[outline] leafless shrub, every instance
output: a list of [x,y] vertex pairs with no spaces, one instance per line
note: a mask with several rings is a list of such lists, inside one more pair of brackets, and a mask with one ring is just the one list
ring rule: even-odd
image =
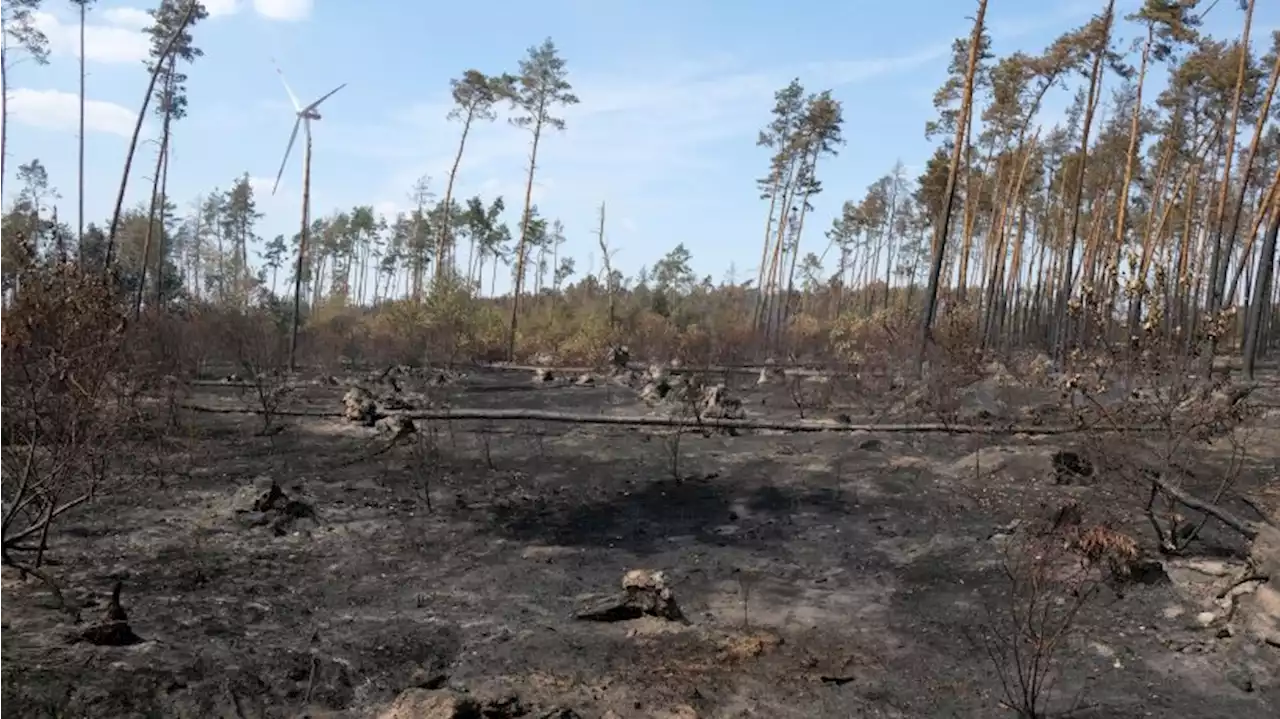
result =
[[802,420],[806,418],[807,398],[805,397],[802,379],[799,375],[793,375],[787,383],[787,388],[789,396],[796,407],[799,416]]
[[205,339],[201,336],[204,330],[201,318],[193,313],[171,314],[167,312],[151,311],[144,313],[131,324],[128,346],[131,380],[146,396],[159,397],[163,402],[162,409],[169,427],[177,426],[177,408],[186,397],[190,381],[198,375],[203,358]]
[[666,435],[665,444],[669,461],[668,466],[672,478],[677,481],[681,481],[681,446],[683,437],[688,431],[690,422],[700,424],[702,413],[701,405],[704,392],[703,375],[695,373],[690,373],[684,377],[677,387],[672,388],[663,399],[669,408],[668,416],[678,421]]
[[812,375],[792,374],[787,383],[788,394],[796,407],[800,418],[805,420],[807,411],[811,409],[824,410],[830,407],[834,397],[835,390],[830,377],[826,375]]
[[283,326],[276,318],[256,309],[229,313],[222,318],[221,330],[225,344],[231,352],[258,409],[262,424],[259,433],[265,436],[273,435],[279,429],[274,423],[280,409],[295,388],[283,370],[287,362],[287,342]]
[[433,511],[432,492],[442,471],[443,454],[440,447],[438,422],[428,421],[421,426],[410,440],[410,468],[415,480],[414,487],[429,513]]
[[492,471],[497,469],[492,456],[492,436],[494,428],[494,424],[492,420],[485,420],[476,434],[477,439],[481,446],[486,468]]
[[684,434],[684,425],[677,425],[670,430],[665,439],[665,446],[668,458],[668,468],[672,478],[677,481],[681,480],[680,469],[681,442]]
[[126,323],[119,299],[99,278],[68,264],[30,272],[3,320],[3,535],[2,562],[39,578],[49,586],[61,604],[62,597],[55,583],[40,570],[53,524],[66,513],[86,503],[111,486],[113,461],[128,451],[122,446],[134,441],[139,418],[134,401],[120,398],[129,389],[127,380]]
[[733,570],[733,574],[739,585],[739,594],[741,601],[742,611],[743,629],[750,629],[749,607],[750,591],[752,585],[752,581],[754,578],[748,570],[738,567]]
[[1085,432],[1092,452],[1101,458],[1102,469],[1125,480],[1150,487],[1144,510],[1162,551],[1171,555],[1187,552],[1211,517],[1211,513],[1198,510],[1187,516],[1186,482],[1196,477],[1196,456],[1211,451],[1226,454],[1225,460],[1215,463],[1213,490],[1207,497],[1208,504],[1217,505],[1225,499],[1243,476],[1250,438],[1245,426],[1257,411],[1250,401],[1253,385],[1233,384],[1227,377],[1206,378],[1196,370],[1194,357],[1146,350],[1121,365],[1102,353],[1086,364],[1077,352],[1071,364],[1079,370],[1065,378],[1063,390],[1081,427],[1103,427],[1111,433]]
[[1056,532],[1038,531],[1019,535],[1007,546],[1002,566],[1006,590],[1003,596],[987,605],[987,619],[982,628],[981,644],[1000,681],[1006,706],[1025,719],[1047,718],[1057,680],[1061,653],[1082,610],[1100,589],[1099,573],[1093,555],[1079,551],[1077,543]]

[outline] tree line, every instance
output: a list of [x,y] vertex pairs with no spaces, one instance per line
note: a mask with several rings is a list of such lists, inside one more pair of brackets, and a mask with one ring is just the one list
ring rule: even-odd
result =
[[[608,335],[622,334],[620,314],[643,310],[675,322],[683,296],[717,291],[740,309],[760,352],[790,352],[798,325],[834,326],[845,316],[889,315],[918,327],[917,365],[923,362],[940,314],[969,313],[973,342],[990,350],[1041,347],[1061,360],[1075,350],[1161,342],[1211,357],[1224,341],[1238,342],[1250,367],[1261,348],[1274,344],[1276,231],[1280,216],[1280,110],[1273,102],[1280,71],[1280,33],[1253,38],[1254,0],[1224,5],[1183,0],[1147,0],[1132,15],[1118,16],[1113,0],[1100,0],[1098,13],[1038,50],[995,56],[986,19],[987,0],[977,0],[972,31],[953,43],[948,76],[936,93],[924,136],[938,143],[919,177],[909,179],[901,162],[869,186],[863,197],[846,199],[822,239],[802,251],[806,219],[824,191],[820,177],[845,144],[843,105],[830,89],[810,93],[799,77],[780,89],[756,144],[768,152],[766,171],[757,182],[766,217],[752,277],[737,277],[736,263],[720,286],[691,276],[688,250],[681,244],[653,268],[628,279],[611,267],[602,205],[596,237],[601,267],[580,268],[559,250],[566,239],[562,222],[540,216],[531,194],[540,146],[550,132],[567,129],[559,110],[577,103],[564,61],[551,39],[530,48],[513,73],[467,70],[451,82],[451,118],[460,127],[454,160],[438,196],[429,177],[410,189],[410,209],[385,218],[363,205],[312,220],[301,290],[304,307],[375,307],[401,301],[419,304],[441,290],[496,296],[498,272],[510,272],[512,291],[505,296],[507,355],[514,354],[522,317],[542,310],[538,302],[522,311],[521,296],[567,296],[587,286],[608,296]],[[24,264],[51,257],[109,266],[138,309],[182,302],[269,304],[294,276],[298,237],[258,238],[253,190],[247,175],[179,210],[167,195],[167,144],[187,108],[184,68],[201,58],[190,31],[206,14],[198,2],[165,0],[153,11],[150,102],[162,125],[149,202],[117,211],[104,228],[58,218],[48,175],[37,159],[20,166],[17,177],[22,189],[5,214],[5,292],[14,288]],[[469,135],[476,124],[503,116],[531,142],[524,197],[516,224],[506,224],[504,197],[454,197]],[[14,52],[47,62],[47,42],[30,19],[40,0],[5,0],[6,73]],[[1205,14],[1239,12],[1239,35],[1221,40],[1202,32]],[[1072,98],[1065,118],[1051,122],[1044,111],[1053,92]],[[1162,90],[1150,90],[1157,72],[1167,76]]]

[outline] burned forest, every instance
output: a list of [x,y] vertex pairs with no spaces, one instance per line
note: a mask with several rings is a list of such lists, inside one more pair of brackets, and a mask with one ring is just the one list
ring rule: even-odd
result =
[[[1098,0],[1025,43],[1010,18],[1030,5],[984,0],[951,2],[914,132],[928,151],[868,170],[864,118],[882,99],[805,58],[698,96],[694,115],[741,93],[751,101],[751,131],[707,130],[690,143],[736,143],[757,170],[733,184],[672,177],[665,193],[747,197],[748,218],[719,237],[654,231],[624,191],[563,203],[569,161],[624,164],[681,125],[655,113],[653,138],[612,138],[598,126],[639,101],[609,90],[576,59],[583,44],[494,20],[533,41],[504,66],[462,56],[429,107],[433,164],[393,207],[340,189],[356,121],[374,116],[368,77],[307,74],[295,51],[253,55],[283,135],[251,145],[203,134],[222,46],[255,21],[278,46],[343,3],[154,0],[141,9],[85,0],[3,0],[3,172],[2,667],[5,717],[725,718],[926,717],[1274,717],[1280,715],[1280,115],[1280,8],[1268,0]],[[64,165],[36,156],[40,76],[76,75],[78,104],[65,92]],[[134,106],[105,126],[93,86],[126,78]],[[194,160],[213,146],[245,167],[216,188]],[[113,67],[102,43],[118,40],[138,55]],[[226,121],[229,134],[264,134],[254,121]],[[101,180],[104,136],[119,147]],[[249,114],[256,95],[225,99]],[[497,162],[512,180],[483,180]]]

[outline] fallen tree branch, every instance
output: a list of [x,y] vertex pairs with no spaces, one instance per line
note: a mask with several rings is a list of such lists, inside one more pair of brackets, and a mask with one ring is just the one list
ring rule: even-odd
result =
[[1241,519],[1224,509],[1189,493],[1171,483],[1157,472],[1147,472],[1148,479],[1161,490],[1178,502],[1189,508],[1213,517],[1251,541],[1257,538],[1259,530],[1254,523]]
[[[447,410],[421,410],[398,413],[415,420],[455,420],[534,421],[580,424],[770,430],[796,432],[841,432],[930,433],[1000,435],[1024,434],[1041,436],[1079,433],[1083,431],[1125,433],[1150,433],[1163,431],[1160,427],[1129,427],[1114,429],[1103,427],[1056,426],[970,425],[938,423],[866,424],[848,424],[830,420],[793,420],[741,419],[624,415],[579,414],[517,409],[451,409]],[[261,410],[250,408],[222,408],[183,403],[182,408],[190,411],[215,414],[260,414]],[[327,412],[275,410],[275,416],[344,419],[343,412]]]
[[81,619],[79,609],[67,600],[56,582],[47,574],[42,571],[24,563],[18,562],[7,556],[3,560],[3,564],[16,570],[22,575],[29,575],[40,581],[50,592],[59,610],[68,615],[74,622],[79,623]]
[[[762,370],[784,372],[786,376],[805,376],[809,377],[828,376],[834,377],[847,376],[848,373],[821,370],[810,367],[791,365],[757,365],[718,365],[712,366],[692,365],[673,367],[665,365],[659,365],[665,373],[673,375],[684,374],[728,374],[759,375]],[[477,365],[477,369],[500,371],[532,372],[541,369],[556,373],[566,374],[599,373],[602,369],[598,366],[547,366],[503,363],[488,365]],[[646,372],[650,365],[632,362],[627,365],[629,371]]]
[[1216,594],[1216,598],[1221,599],[1227,598],[1234,590],[1244,584],[1251,582],[1267,583],[1271,579],[1270,575],[1253,571],[1246,571],[1241,577],[1233,581]]
[[[467,393],[492,393],[508,391],[540,391],[574,389],[580,387],[589,388],[594,385],[576,385],[571,381],[566,384],[550,382],[543,384],[535,384],[527,381],[502,384],[446,384],[437,386]],[[189,386],[210,389],[246,390],[256,389],[256,385],[249,382],[229,382],[217,380],[196,380],[191,382]],[[334,385],[317,384],[306,381],[281,385],[291,390],[302,390],[309,389],[343,391],[353,386],[368,386],[357,383],[349,385],[342,384]],[[568,376],[569,381],[577,378]]]

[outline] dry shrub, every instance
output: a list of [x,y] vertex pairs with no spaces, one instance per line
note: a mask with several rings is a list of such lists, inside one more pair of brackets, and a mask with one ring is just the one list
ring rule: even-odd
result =
[[369,321],[368,343],[366,349],[377,361],[393,364],[416,364],[422,361],[427,354],[428,336],[426,329],[428,324],[428,313],[425,307],[410,300],[398,300],[382,304]]
[[299,339],[299,344],[305,346],[308,354],[324,364],[341,356],[359,362],[367,361],[366,350],[369,344],[369,329],[366,311],[345,306],[340,298],[331,298],[314,308]]
[[464,343],[460,349],[460,354],[468,354],[476,359],[505,352],[507,333],[507,319],[499,308],[491,305],[480,304],[475,307],[471,322],[464,334]]
[[164,312],[147,311],[132,323],[127,350],[129,354],[130,379],[137,396],[145,395],[160,398],[167,424],[172,428],[178,424],[179,407],[187,397],[191,380],[199,375],[209,350],[206,334],[207,327],[196,314],[175,315]]
[[[1191,511],[1176,493],[1195,493],[1197,482],[1210,492],[1199,499],[1214,507],[1224,500],[1243,476],[1252,443],[1247,426],[1258,410],[1251,400],[1253,385],[1233,383],[1228,377],[1206,377],[1192,355],[1139,348],[1127,361],[1120,361],[1116,352],[1073,353],[1069,364],[1076,370],[1063,378],[1063,389],[1080,425],[1103,430],[1085,434],[1088,447],[1107,473],[1149,490],[1145,513],[1163,553],[1184,554],[1198,538],[1211,515],[1199,510]],[[1153,331],[1145,340],[1158,347],[1166,345]],[[1204,459],[1212,457],[1212,473],[1198,471]]]
[[829,334],[830,347],[836,361],[855,372],[888,365],[878,356],[891,346],[895,335],[889,324],[889,315],[882,311],[867,315],[849,312],[839,316],[832,325]]
[[286,321],[261,309],[248,309],[240,311],[231,310],[222,315],[218,329],[223,345],[230,349],[238,370],[249,385],[262,423],[261,433],[267,434],[273,430],[273,420],[293,387],[285,373],[288,355],[288,327]]
[[975,341],[980,335],[979,330],[980,317],[978,307],[968,304],[948,304],[936,318],[932,333],[932,342],[943,351],[950,355],[969,350],[974,347]]
[[[1007,546],[1002,566],[1005,582],[1004,594],[988,603],[981,643],[1001,683],[1006,706],[1025,719],[1039,719],[1047,716],[1057,680],[1061,653],[1072,633],[1080,613],[1101,587],[1098,567],[1092,555],[1079,551],[1080,545],[1055,532],[1041,530],[1022,534]],[[1089,545],[1103,557],[1116,545],[1100,535],[1101,545]]]
[[63,514],[87,502],[109,486],[113,460],[128,453],[124,445],[133,441],[136,411],[129,388],[132,365],[126,347],[126,323],[121,300],[99,276],[87,274],[71,264],[35,269],[25,274],[23,284],[3,318],[3,562],[38,576],[56,590],[56,586],[40,570],[52,524]]
[[[594,365],[607,355],[608,349],[612,344],[607,316],[599,313],[592,313],[583,318],[576,330],[560,346],[558,354],[568,364]],[[553,347],[544,351],[554,351]]]
[[715,336],[714,355],[719,362],[727,364],[745,361],[749,357],[756,342],[757,335],[752,325],[750,316],[745,313],[722,313],[714,319]]
[[798,356],[812,356],[822,354],[829,339],[829,333],[818,318],[812,315],[800,312],[789,319],[784,335],[786,344],[790,349],[792,353]]
[[[452,363],[476,355],[476,330],[479,325],[479,305],[464,282],[455,281],[436,287],[424,302],[426,343],[432,360]],[[479,329],[491,332],[493,323],[489,322]]]
[[624,337],[635,355],[643,357],[662,358],[671,357],[678,346],[678,339],[676,330],[666,318],[659,314],[650,310],[644,309],[637,312],[625,321]]
[[169,376],[183,381],[196,376],[205,350],[200,324],[194,317],[177,315],[162,312],[148,311],[132,323],[128,347],[131,357],[132,373],[137,380],[145,383],[149,388],[162,386]]
[[699,323],[693,323],[679,334],[677,356],[689,363],[702,366],[711,365],[714,352],[712,335],[705,326]]
[[[562,309],[539,298],[542,304],[527,308],[527,313],[521,317],[517,327],[516,357],[530,357],[540,355],[550,355],[562,362],[589,362],[598,358],[577,354],[582,350],[590,348],[591,341],[589,337],[578,337],[577,348],[572,353],[561,349],[570,342],[581,328],[581,320],[569,315],[567,307]],[[502,322],[503,328],[502,341],[504,348],[509,319],[509,305],[503,312]]]
[[1096,566],[1106,566],[1114,578],[1123,580],[1127,578],[1140,555],[1138,544],[1133,538],[1126,534],[1100,525],[1094,525],[1079,531],[1072,540],[1074,548],[1089,562]]

